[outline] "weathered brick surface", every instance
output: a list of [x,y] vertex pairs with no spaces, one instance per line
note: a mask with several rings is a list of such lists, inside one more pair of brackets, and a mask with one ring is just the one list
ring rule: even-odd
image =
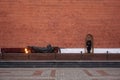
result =
[[0,0],[0,47],[24,47],[30,45],[42,46],[46,46],[49,42],[50,43],[55,46],[64,47],[84,47],[84,43],[86,35],[89,33],[93,35],[94,37],[94,47],[103,47],[101,48],[107,47],[114,48],[120,47],[120,0]]
[[55,60],[55,54],[53,53],[48,53],[50,54],[44,53],[39,54],[41,53],[31,53],[30,56],[30,58],[28,59],[33,60]]
[[56,60],[82,60],[83,56],[84,55],[78,54],[56,54]]
[[108,56],[108,60],[119,60],[120,59],[120,55],[114,54],[109,54]]
[[27,57],[29,56],[23,53],[3,53],[3,56],[1,56],[2,61],[3,60],[28,60],[29,58]]

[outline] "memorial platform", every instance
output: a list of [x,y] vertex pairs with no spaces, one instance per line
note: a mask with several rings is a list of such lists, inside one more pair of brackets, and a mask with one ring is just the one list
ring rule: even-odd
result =
[[[101,53],[97,54],[89,53],[91,54],[87,53],[9,53],[5,52],[7,53],[0,53],[0,67],[3,68],[41,68],[46,67],[46,68],[48,67],[57,68],[55,67],[60,68],[69,68],[67,67],[71,68],[73,67],[75,68],[80,67],[80,68],[84,67],[88,68],[91,67],[89,68],[96,67],[110,67],[119,68],[120,66],[120,54],[114,53],[115,54],[110,53],[106,53],[102,54]],[[12,50],[14,50],[13,48]]]
[[120,54],[114,53],[104,53],[100,54],[102,53],[98,53],[96,54],[97,53],[92,54],[94,53],[87,54],[89,53],[28,53],[30,54],[22,53],[1,53],[0,56],[0,60],[120,60]]

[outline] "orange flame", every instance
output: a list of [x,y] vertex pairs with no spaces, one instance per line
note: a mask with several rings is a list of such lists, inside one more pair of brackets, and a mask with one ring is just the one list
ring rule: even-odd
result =
[[27,48],[24,49],[24,50],[27,55],[29,52]]

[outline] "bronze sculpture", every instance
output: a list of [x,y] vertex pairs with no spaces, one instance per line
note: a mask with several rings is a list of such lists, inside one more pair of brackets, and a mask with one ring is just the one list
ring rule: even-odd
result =
[[52,53],[57,52],[56,49],[56,48],[59,49],[58,47],[52,47],[50,44],[45,47],[41,47],[31,46],[26,47],[32,52],[30,53]]

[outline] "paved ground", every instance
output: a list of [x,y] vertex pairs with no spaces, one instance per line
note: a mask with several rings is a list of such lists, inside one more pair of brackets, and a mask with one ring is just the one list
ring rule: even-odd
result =
[[0,80],[120,80],[120,68],[0,68]]

